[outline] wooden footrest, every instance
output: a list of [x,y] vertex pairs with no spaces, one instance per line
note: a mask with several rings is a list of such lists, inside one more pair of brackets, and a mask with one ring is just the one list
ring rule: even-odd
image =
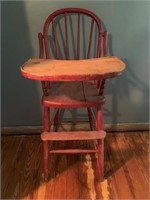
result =
[[106,136],[106,132],[102,130],[98,130],[100,131],[76,131],[60,132],[43,132],[41,135],[41,140],[46,141],[61,141],[78,140],[89,140],[102,139]]

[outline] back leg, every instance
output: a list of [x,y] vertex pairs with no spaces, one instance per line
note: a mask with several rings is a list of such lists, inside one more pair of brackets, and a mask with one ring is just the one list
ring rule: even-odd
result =
[[[104,152],[103,143],[103,139],[99,140],[97,140],[98,156],[97,162],[98,168],[98,175],[101,182],[103,179],[103,174],[104,168],[103,170],[104,166]],[[97,122],[97,130],[103,130],[103,115],[101,107],[98,107],[97,112],[97,120],[96,118]]]
[[[49,146],[49,141],[43,141],[43,150],[44,166],[44,178],[46,182],[48,179],[48,162]],[[44,107],[44,114],[43,118],[44,126],[44,131],[49,131],[50,129],[50,116],[49,109],[48,107]]]

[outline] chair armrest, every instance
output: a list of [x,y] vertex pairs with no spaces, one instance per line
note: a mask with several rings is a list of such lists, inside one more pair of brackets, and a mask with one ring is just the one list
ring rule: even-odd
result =
[[43,36],[41,32],[39,33],[38,33],[39,47],[39,58],[44,58],[44,54],[43,41]]

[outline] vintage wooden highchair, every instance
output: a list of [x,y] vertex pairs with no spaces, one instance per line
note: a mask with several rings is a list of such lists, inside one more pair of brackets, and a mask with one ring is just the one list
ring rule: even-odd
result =
[[[103,120],[102,107],[105,102],[105,98],[103,94],[105,80],[85,81],[70,81],[52,82],[42,81],[43,94],[42,101],[43,109],[44,107],[43,120],[44,130],[41,136],[43,143],[44,169],[44,177],[47,182],[48,179],[48,157],[49,153],[98,153],[98,158],[97,160],[99,177],[102,181],[103,173],[103,141],[106,134],[103,130]],[[107,57],[107,32],[103,30],[102,23],[99,17],[90,11],[82,8],[64,8],[55,11],[49,15],[44,24],[43,33],[38,33],[39,43],[39,58],[73,60],[97,58],[102,56]],[[78,131],[58,132],[58,121],[61,108],[62,109],[67,109],[73,108],[77,109],[82,108],[86,108],[90,127],[90,131]],[[67,141],[69,140],[96,140],[97,144],[95,149],[53,149],[52,141]],[[53,121],[50,118],[50,108],[55,108],[55,115]],[[95,118],[96,130],[94,130],[93,120]],[[96,108],[96,118],[94,114],[93,108]],[[53,124],[53,130],[51,129]]]

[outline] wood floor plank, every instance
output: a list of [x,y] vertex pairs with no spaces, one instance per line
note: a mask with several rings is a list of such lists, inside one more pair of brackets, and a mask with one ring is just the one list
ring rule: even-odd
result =
[[1,187],[2,193],[2,198],[6,199],[10,198],[9,195],[9,190],[13,190],[12,189],[14,185],[10,184],[14,176],[15,178],[15,179],[19,178],[17,176],[15,177],[14,175],[14,171],[17,164],[19,160],[19,158],[18,156],[20,152],[21,143],[22,143],[23,138],[22,136],[20,137],[16,137],[8,139],[8,146],[6,151],[4,151],[2,150],[3,157],[5,158],[2,162],[1,168],[1,172],[4,176],[2,178],[2,189]]
[[[134,149],[132,148],[130,148],[126,145],[128,144],[126,138],[124,138],[124,134],[123,133],[121,137],[117,137],[116,143],[116,147],[118,144],[118,154],[120,154],[121,161],[122,159],[124,163],[122,167],[124,170],[128,184],[130,187],[130,189],[134,198],[143,199],[147,198],[148,196],[148,192],[147,194],[148,189],[148,185],[146,181],[147,180],[144,180],[143,174],[141,169],[139,163],[137,163],[138,158],[135,159],[134,155]],[[136,141],[137,136],[132,135],[134,138],[135,136],[134,141]],[[139,147],[138,142],[135,147],[136,148],[138,148]],[[143,187],[145,188],[143,191]],[[137,149],[135,150],[136,152],[137,150]],[[138,180],[137,178],[138,176]]]
[[[33,175],[33,189],[34,187],[33,195],[33,199],[39,199],[39,192],[40,194],[39,189],[41,188],[43,189],[45,185],[45,183],[43,177],[44,177],[43,172],[43,153],[42,155],[43,151],[42,153],[43,148],[42,143],[39,138],[36,142],[36,151],[34,156],[34,160]],[[34,140],[35,142],[35,139]],[[41,200],[41,197],[40,198]]]
[[[145,200],[149,199],[149,179],[148,181],[149,173],[148,153],[149,147],[149,137],[148,132],[128,132],[124,133],[111,133],[106,135],[104,148],[105,152],[104,170],[105,178],[103,182],[98,182],[97,177],[96,158],[94,154],[80,154],[76,155],[54,154],[50,154],[49,165],[49,176],[47,184],[44,182],[43,175],[43,171],[42,144],[39,136],[2,136],[2,162],[1,167],[2,171],[2,199],[93,199],[141,199]],[[65,147],[73,148],[77,145],[74,141],[69,143],[54,144],[55,148],[67,148]],[[93,148],[93,142],[82,142],[78,141],[77,146],[81,148]]]
[[27,145],[28,149],[26,149],[27,153],[26,157],[26,161],[22,170],[22,178],[19,182],[18,194],[19,196],[26,197],[29,193],[30,191],[31,195],[31,198],[33,194],[31,193],[33,192],[35,188],[34,184],[34,180],[36,180],[36,177],[34,173],[35,173],[34,169],[34,165],[35,159],[37,156],[36,157],[37,150],[36,148],[37,146],[34,140],[33,141],[31,137],[29,144]]
[[[144,133],[146,132],[141,132],[143,133],[136,133],[136,137],[137,136],[135,140],[135,137],[130,137],[132,138],[132,142],[136,145],[137,144],[139,144],[138,154],[142,155],[141,156],[141,158],[147,169],[147,164],[150,164],[149,160],[148,159],[149,153],[149,141],[150,141],[148,137],[147,139],[147,136],[145,135],[148,135]],[[146,163],[145,161],[145,157],[146,159]],[[145,138],[144,136],[145,136],[146,136]],[[143,157],[144,159],[142,159]],[[137,151],[136,152],[137,154]],[[148,162],[147,161],[148,160]]]
[[[112,135],[109,141],[109,144],[111,148],[109,151],[109,157],[112,168],[111,171],[112,169],[113,180],[112,178],[113,183],[112,184],[114,185],[117,197],[117,199],[132,199],[134,198],[134,194],[130,189],[130,187],[126,178],[123,166],[124,165],[124,161],[121,159],[121,155],[119,151],[118,146],[116,142],[116,135]],[[120,189],[122,187],[125,189]],[[118,134],[117,137],[118,139]]]
[[[130,185],[130,189],[135,196],[136,199],[146,199],[148,198],[146,190],[147,191],[148,191],[148,187],[147,180],[146,182],[144,175],[143,177],[143,172],[142,167],[138,161],[137,160],[139,159],[134,157],[136,156],[132,155],[123,166],[126,171],[125,171],[128,182],[128,185]],[[127,145],[127,143],[123,134],[122,137],[118,138],[117,141],[120,151],[121,155],[121,159],[124,160],[125,160],[126,157],[129,157],[129,149]],[[138,138],[136,137],[133,139],[135,140]],[[137,177],[138,175],[138,179],[137,181]]]
[[[130,146],[127,148],[132,149],[132,151],[134,155],[135,160],[135,164],[137,163],[138,168],[140,168],[140,170],[142,173],[143,178],[144,178],[148,185],[149,183],[149,155],[148,151],[149,147],[149,140],[146,140],[145,142],[141,140],[141,136],[140,138],[141,133],[136,133],[129,136],[131,137],[128,137],[128,141],[130,142],[126,143]],[[126,138],[126,135],[125,136]],[[126,140],[127,142],[127,139]]]
[[[86,158],[88,157],[86,156],[90,154],[82,154],[81,157],[81,159],[78,165],[78,171],[79,187],[78,185],[79,189],[79,199],[90,199],[90,189],[88,183],[89,178],[88,173],[89,169],[88,162],[90,162],[90,158]],[[93,181],[92,182],[93,184]]]
[[[41,176],[40,172],[39,174],[41,167],[41,161],[42,157],[41,152],[41,143],[38,137],[38,139],[37,140],[35,136],[33,137],[29,137],[31,138],[26,137],[24,141],[22,149],[23,157],[21,164],[20,168],[20,175],[22,178],[18,180],[18,183],[16,189],[15,187],[16,195],[14,192],[14,198],[24,198],[28,196],[29,195],[32,199],[33,197],[34,192],[39,185]],[[17,177],[17,172],[15,173]],[[23,162],[23,165],[21,165],[22,164]],[[26,151],[26,155],[25,153]]]
[[79,176],[78,169],[79,159],[79,155],[68,155],[67,158],[67,167],[68,165],[67,171],[67,175],[66,180],[67,178],[67,183],[66,188],[70,188],[66,190],[66,199],[79,199],[79,189],[78,185],[79,183],[79,179],[78,174]]
[[[10,174],[9,172],[9,177],[6,179],[4,180],[7,180],[7,193],[5,193],[5,198],[9,198],[8,199],[11,197],[16,198],[22,198],[27,196],[30,191],[33,192],[33,188],[37,187],[36,186],[36,183],[34,186],[34,182],[38,180],[37,172],[37,168],[38,170],[40,169],[39,164],[40,163],[38,160],[38,166],[35,166],[35,162],[34,158],[37,159],[38,157],[39,161],[42,157],[40,154],[39,158],[37,155],[34,155],[40,151],[34,147],[40,147],[39,143],[40,141],[38,138],[38,143],[36,143],[36,140],[30,137],[28,138],[24,138],[20,146],[17,154],[15,158],[14,159],[14,163],[12,167],[11,168],[12,172]],[[18,183],[16,184],[11,184],[13,183]],[[33,194],[29,195],[32,196],[32,195]]]
[[[107,195],[105,192],[106,199],[111,199],[109,198],[116,199],[118,198],[116,188],[114,182],[114,177],[112,169],[113,169],[113,165],[111,161],[110,163],[111,159],[110,156],[112,155],[110,154],[111,146],[109,141],[110,141],[109,139],[110,137],[108,134],[108,136],[104,141],[104,180],[102,181],[106,181],[107,179],[107,192],[108,190]],[[98,189],[97,189],[99,193],[99,183],[98,184]],[[104,197],[104,194],[102,194],[102,197]],[[102,188],[101,190],[103,190]]]
[[[7,162],[11,161],[10,158],[11,156],[12,158],[15,154],[17,150],[17,146],[18,147],[20,142],[21,142],[23,137],[21,135],[20,137],[14,136],[4,136],[2,137],[1,150],[1,164],[2,162],[1,168],[2,166],[5,162]],[[8,160],[5,159],[8,158]]]
[[[125,139],[126,146],[127,144],[127,149],[133,150],[132,151],[132,157],[134,157],[135,161],[137,163],[138,169],[139,167],[141,172],[142,171],[143,176],[147,182],[148,184],[149,180],[149,170],[148,153],[147,151],[149,149],[149,146],[145,144],[148,143],[150,142],[146,140],[144,143],[144,145],[140,138],[141,133],[137,133],[139,134],[137,135],[138,134],[133,134],[129,136],[128,137],[125,133],[124,135]],[[142,147],[145,145],[147,150],[146,149],[146,153],[145,151],[145,147]],[[145,134],[142,133],[144,136]]]
[[56,167],[55,169],[57,174],[54,180],[53,195],[53,199],[66,199],[66,181],[67,171],[66,173],[67,165],[67,160],[66,155],[62,154],[63,155],[58,155],[58,157],[57,161],[58,161],[55,166]]
[[55,177],[57,176],[56,163],[60,162],[59,161],[59,155],[55,154],[50,154],[49,157],[49,175],[48,182],[46,184],[46,188],[45,199],[53,199],[54,188],[55,182]]

